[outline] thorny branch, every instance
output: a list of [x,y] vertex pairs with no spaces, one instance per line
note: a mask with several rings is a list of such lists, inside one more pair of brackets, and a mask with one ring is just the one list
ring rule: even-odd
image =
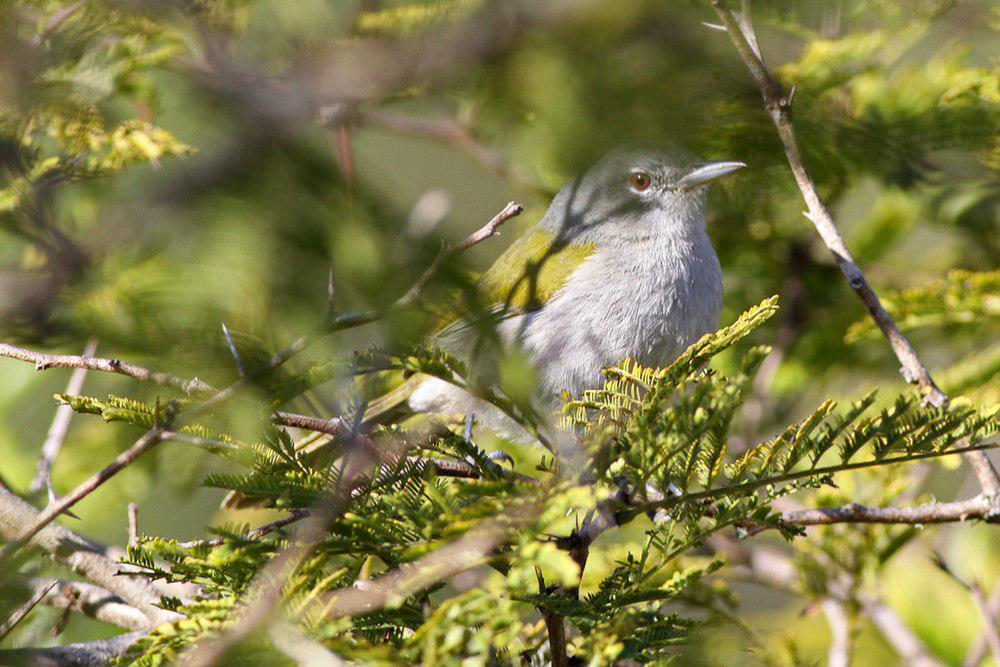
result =
[[[803,161],[792,119],[792,104],[795,91],[794,87],[787,94],[771,75],[762,57],[749,11],[749,0],[743,2],[738,16],[721,0],[712,0],[712,4],[737,50],[748,68],[763,97],[764,105],[776,128],[792,172],[808,209],[805,215],[813,224],[854,291],[888,341],[901,365],[901,372],[907,381],[919,385],[930,404],[941,408],[948,403],[948,398],[935,383],[912,345],[884,307],[848,248]],[[994,512],[1000,514],[1000,475],[984,452],[970,452],[968,458],[978,478],[984,494],[989,498]]]
[[[178,617],[173,613],[156,607],[161,592],[143,578],[120,576],[118,565],[111,557],[96,545],[58,524],[47,524],[30,539],[30,544],[45,552],[56,562],[106,589],[143,613],[149,619],[150,625]],[[6,489],[0,487],[0,536],[7,540],[12,540],[26,533],[28,527],[37,522],[39,512],[24,500]]]

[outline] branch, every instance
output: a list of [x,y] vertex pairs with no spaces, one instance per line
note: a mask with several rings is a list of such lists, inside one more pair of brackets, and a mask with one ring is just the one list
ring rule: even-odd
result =
[[984,608],[979,609],[984,617],[984,628],[972,643],[962,663],[962,667],[979,667],[983,660],[992,640],[987,634],[991,632],[995,634],[1000,613],[1000,584],[996,584]]
[[[922,524],[960,522],[977,519],[998,523],[1000,517],[993,515],[989,497],[980,495],[967,500],[939,503],[932,503],[908,507],[871,507],[853,503],[838,508],[816,508],[781,513],[782,524],[799,526],[826,525],[840,523]],[[769,526],[759,526],[751,535],[766,530]]]
[[[848,248],[803,162],[791,116],[794,88],[786,95],[780,85],[774,80],[755,46],[757,42],[749,12],[749,2],[743,2],[739,19],[718,0],[712,0],[712,4],[761,92],[765,106],[776,128],[790,167],[808,210],[805,215],[813,224],[854,291],[888,341],[901,365],[902,376],[909,382],[918,384],[925,393],[927,402],[940,408],[948,403],[948,397],[938,388],[910,342],[901,332],[893,319],[885,309]],[[990,497],[995,511],[1000,512],[1000,476],[984,452],[973,452],[967,456],[977,475],[984,494]]]
[[106,665],[112,660],[124,655],[137,640],[147,633],[143,631],[139,631],[90,642],[71,644],[61,647],[0,650],[0,663],[7,665],[29,665],[33,667],[97,667]]
[[869,594],[859,593],[858,598],[866,615],[869,616],[881,633],[903,660],[904,664],[916,667],[943,667],[944,663],[934,657],[923,642],[917,636],[902,620],[893,609],[876,597]]
[[[765,486],[781,484],[800,479],[823,476],[845,471],[869,468],[901,463],[907,463],[953,455],[975,452],[981,453],[989,449],[996,448],[1000,443],[989,443],[980,445],[960,447],[941,451],[933,451],[813,468],[791,472],[772,477],[767,477],[710,489],[678,496],[673,496],[648,502],[622,512],[621,520],[630,520],[640,513],[662,509],[668,509],[683,502],[710,500],[717,497],[744,492]],[[1000,515],[995,510],[993,503],[994,497],[985,495],[977,497],[987,499],[986,510],[981,510],[983,519],[992,522],[1000,521]]]
[[150,628],[150,622],[143,612],[106,589],[89,583],[40,578],[31,580],[32,587],[36,590],[47,589],[46,595],[41,599],[41,603],[54,608],[74,611],[103,622],[131,630],[144,630]]
[[[160,597],[160,592],[145,579],[118,575],[119,567],[104,551],[84,538],[57,524],[50,524],[41,529],[30,539],[30,544],[46,552],[54,561],[105,588],[139,610],[154,624],[180,617],[174,613],[156,607]],[[6,489],[0,488],[0,534],[6,539],[12,540],[24,533],[29,526],[37,522],[39,512],[27,502]]]
[[114,358],[102,358],[83,355],[68,355],[46,354],[0,342],[0,356],[34,363],[37,371],[60,367],[86,369],[117,374],[133,378],[138,381],[171,388],[188,395],[196,393],[209,393],[217,390],[195,377],[189,380],[167,373],[157,372]]
[[21,546],[29,541],[59,516],[134,461],[160,443],[163,439],[165,427],[157,426],[147,432],[125,451],[120,454],[107,466],[80,484],[71,492],[57,501],[49,503],[42,512],[37,515],[32,523],[16,533],[0,552],[0,562],[18,550]]
[[[61,405],[56,408],[56,412],[41,449],[41,455],[38,462],[36,475],[32,480],[29,487],[31,493],[35,494],[47,488],[51,488],[51,469],[64,441],[73,413],[72,407],[68,405]],[[74,369],[64,393],[71,395],[77,395],[81,392],[87,372],[86,368],[80,367]],[[93,356],[96,350],[97,340],[93,338],[88,341],[83,356],[85,358]]]
[[828,652],[828,667],[849,667],[851,662],[852,637],[850,616],[843,603],[831,597],[822,599],[822,608],[830,628],[831,636],[830,646]]
[[46,587],[38,589],[33,589],[29,599],[18,608],[2,623],[0,623],[0,640],[6,637],[13,628],[24,619],[55,585],[52,581]]

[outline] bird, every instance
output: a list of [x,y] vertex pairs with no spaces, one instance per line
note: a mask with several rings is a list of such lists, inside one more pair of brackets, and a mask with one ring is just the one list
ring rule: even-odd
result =
[[[534,367],[537,380],[535,403],[539,411],[558,408],[566,392],[573,395],[601,386],[604,368],[629,358],[650,368],[668,365],[701,336],[718,328],[723,298],[721,266],[705,226],[708,184],[747,165],[736,161],[706,161],[675,145],[619,147],[606,154],[584,173],[567,181],[558,191],[543,217],[510,245],[478,280],[477,289],[494,303],[487,327],[503,344],[521,349]],[[439,378],[417,372],[394,389],[368,402],[362,421],[367,426],[401,422],[416,412],[464,417],[468,429],[473,415],[479,424],[515,441],[530,442],[538,438],[492,405]],[[481,351],[484,327],[474,317],[442,315],[444,323],[432,337],[432,343],[467,362],[480,375],[490,374],[489,361]],[[229,510],[255,506],[257,501],[233,491],[222,504]],[[310,455],[323,451],[327,437],[302,443]]]
[[[538,407],[557,407],[566,392],[575,395],[603,384],[602,369],[629,358],[645,366],[662,368],[703,335],[718,328],[723,296],[721,266],[705,225],[708,184],[747,165],[737,161],[706,161],[675,145],[621,147],[606,154],[584,173],[567,181],[558,191],[543,217],[508,247],[478,281],[479,290],[493,300],[492,321],[500,341],[522,350],[536,370]],[[370,402],[364,415],[367,423],[385,423],[414,412],[474,416],[480,424],[520,440],[527,435],[498,410],[442,379],[416,374],[394,390]],[[460,317],[433,335],[434,344],[466,361],[475,356],[480,327]]]

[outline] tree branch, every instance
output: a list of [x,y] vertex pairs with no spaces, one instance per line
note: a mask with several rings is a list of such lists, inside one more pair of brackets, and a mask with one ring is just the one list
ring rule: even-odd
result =
[[118,635],[114,637],[88,642],[71,644],[61,647],[0,650],[0,663],[7,665],[29,665],[33,667],[103,667],[112,660],[125,654],[136,641],[147,633],[140,631]]
[[[68,405],[61,405],[56,408],[56,412],[41,449],[41,455],[38,462],[36,474],[29,487],[31,493],[36,494],[47,488],[51,488],[51,473],[52,467],[64,441],[73,413],[72,407]],[[71,395],[77,395],[81,392],[87,371],[83,366],[74,369],[64,393]],[[87,342],[83,357],[93,357],[96,350],[97,340],[93,338]]]
[[6,637],[13,628],[24,619],[55,585],[55,582],[49,582],[45,588],[33,588],[29,597],[21,606],[14,610],[12,614],[2,623],[0,623],[0,640]]
[[[49,524],[41,529],[30,539],[30,544],[43,550],[55,561],[76,573],[105,588],[139,610],[154,624],[179,617],[178,615],[155,606],[160,598],[160,592],[145,579],[118,575],[118,565],[97,546],[84,538],[57,524]],[[39,512],[27,502],[6,489],[0,488],[0,533],[5,539],[12,540],[25,533],[28,527],[38,521]]]
[[142,611],[106,589],[89,583],[40,578],[31,580],[32,587],[36,590],[48,589],[40,603],[54,608],[74,611],[103,622],[131,630],[144,630],[150,628],[150,621]]
[[892,608],[874,595],[859,593],[858,598],[866,615],[872,620],[881,633],[903,660],[904,664],[916,667],[943,667],[944,663],[934,657],[923,642],[917,636],[902,620]]
[[120,454],[107,466],[80,484],[71,492],[57,501],[51,503],[25,528],[17,533],[0,551],[0,561],[4,560],[29,541],[59,516],[134,461],[157,445],[162,441],[165,430],[164,426],[157,426],[147,432],[125,451]]
[[822,600],[822,608],[831,632],[831,640],[828,652],[828,667],[849,667],[851,661],[852,645],[852,637],[850,616],[843,603],[831,597],[827,597]]
[[[749,70],[763,97],[765,106],[776,128],[791,170],[808,209],[806,216],[813,224],[854,291],[888,341],[901,365],[901,371],[906,381],[920,386],[930,404],[941,407],[948,403],[948,398],[937,386],[912,345],[883,306],[846,244],[804,164],[792,120],[792,104],[794,88],[787,95],[771,75],[760,54],[749,11],[749,1],[743,2],[739,19],[718,0],[711,1],[736,48]],[[996,513],[1000,513],[1000,476],[984,452],[972,452],[967,457],[974,469],[984,493],[989,497]]]

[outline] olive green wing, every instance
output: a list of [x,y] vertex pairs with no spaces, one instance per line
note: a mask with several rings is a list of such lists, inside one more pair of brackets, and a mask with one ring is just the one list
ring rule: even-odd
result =
[[[477,282],[480,291],[492,306],[490,312],[503,318],[509,317],[539,309],[565,284],[578,266],[594,253],[596,246],[592,243],[562,242],[546,229],[537,227],[520,236],[490,267]],[[468,325],[468,317],[459,317],[446,322],[437,333],[439,337],[448,335]]]

